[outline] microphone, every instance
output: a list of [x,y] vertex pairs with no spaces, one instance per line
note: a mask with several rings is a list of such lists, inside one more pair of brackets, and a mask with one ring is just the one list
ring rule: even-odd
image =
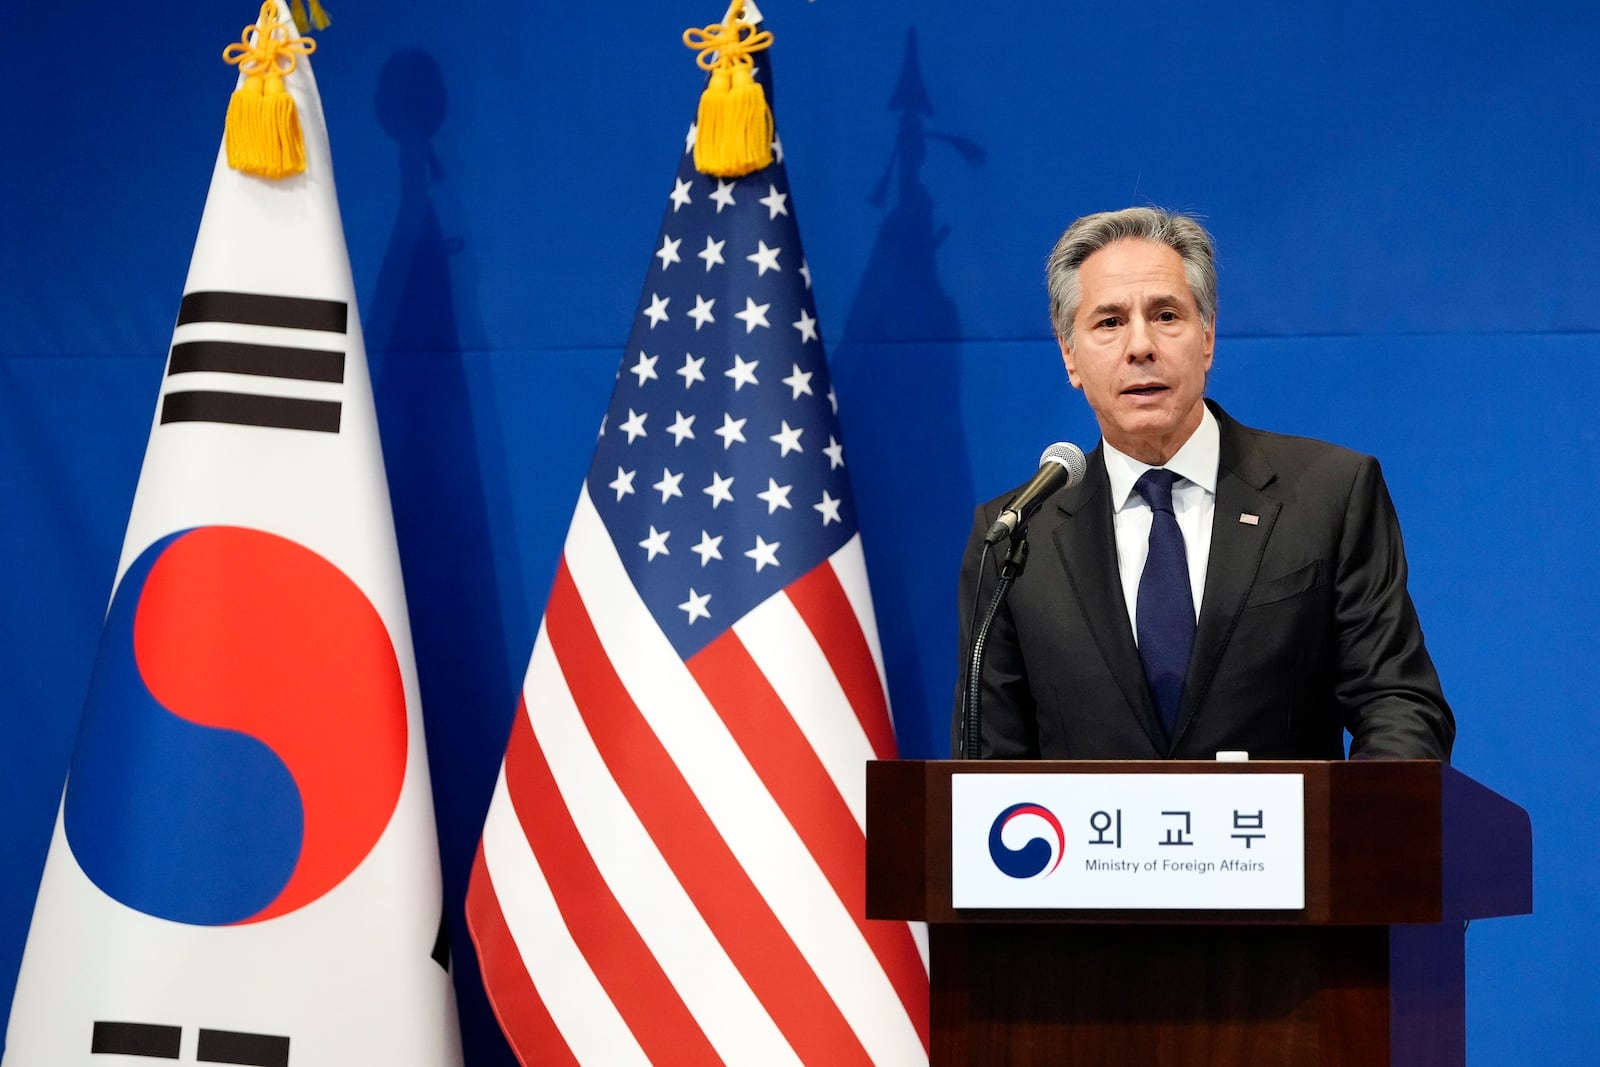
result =
[[1083,452],[1075,445],[1068,442],[1056,442],[1045,449],[1040,458],[1040,467],[1035,476],[1012,497],[985,536],[985,544],[992,545],[1013,536],[1018,528],[1025,525],[1046,498],[1060,488],[1073,486],[1081,482],[1087,471],[1087,462]]

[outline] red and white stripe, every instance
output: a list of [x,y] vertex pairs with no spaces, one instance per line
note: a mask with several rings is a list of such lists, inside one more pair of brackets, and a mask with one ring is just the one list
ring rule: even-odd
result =
[[686,663],[652,622],[585,491],[580,498],[530,666],[468,895],[468,917],[496,1013],[523,1063],[652,1064],[922,1064],[927,1058],[928,1000],[925,938],[920,926],[864,919],[864,762],[895,753],[859,538],[753,611]]

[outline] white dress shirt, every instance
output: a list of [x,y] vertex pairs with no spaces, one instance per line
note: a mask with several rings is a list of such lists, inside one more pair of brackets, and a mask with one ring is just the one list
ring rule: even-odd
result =
[[[1220,435],[1215,415],[1206,407],[1199,427],[1164,466],[1179,475],[1173,490],[1174,513],[1184,539],[1194,607],[1198,620],[1205,583],[1215,505]],[[1114,512],[1113,516],[1119,571],[1130,625],[1136,636],[1138,587],[1147,555],[1153,512],[1133,486],[1151,466],[1122,453],[1107,442],[1102,442]]]

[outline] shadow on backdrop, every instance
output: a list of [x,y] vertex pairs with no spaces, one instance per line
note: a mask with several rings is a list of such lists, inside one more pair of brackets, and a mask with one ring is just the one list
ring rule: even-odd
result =
[[[445,84],[437,61],[427,52],[406,48],[389,57],[376,90],[376,118],[398,147],[401,192],[395,225],[381,265],[366,324],[369,352],[374,353],[374,381],[418,671],[440,841],[444,894],[466,1062],[474,1067],[516,1067],[488,1005],[464,923],[463,902],[466,884],[515,705],[523,650],[510,654],[500,600],[488,487],[505,502],[504,457],[496,420],[486,412],[474,413],[464,356],[464,338],[482,344],[465,239],[445,234],[439,205],[450,205],[444,173],[429,144],[448,113]],[[521,588],[513,574],[504,586]]]
[[948,755],[948,738],[942,725],[954,689],[929,691],[924,680],[931,672],[918,660],[917,647],[948,649],[952,688],[956,661],[955,588],[961,541],[927,534],[968,528],[974,499],[968,447],[959,409],[962,356],[960,315],[937,270],[937,254],[950,229],[939,221],[922,173],[931,144],[952,150],[968,165],[982,166],[986,151],[972,140],[927,128],[933,108],[922,77],[915,27],[907,29],[901,74],[888,106],[899,118],[895,143],[868,202],[887,211],[876,237],[834,361],[848,442],[857,454],[886,457],[878,475],[858,468],[853,473],[855,493],[877,507],[862,510],[862,526],[890,690],[895,702],[899,750],[902,757],[941,758]]

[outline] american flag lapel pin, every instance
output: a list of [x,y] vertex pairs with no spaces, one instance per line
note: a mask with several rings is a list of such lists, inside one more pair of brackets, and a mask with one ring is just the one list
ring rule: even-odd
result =
[[1239,522],[1245,525],[1254,526],[1259,525],[1260,520],[1259,515],[1251,513],[1241,513],[1239,517]]

